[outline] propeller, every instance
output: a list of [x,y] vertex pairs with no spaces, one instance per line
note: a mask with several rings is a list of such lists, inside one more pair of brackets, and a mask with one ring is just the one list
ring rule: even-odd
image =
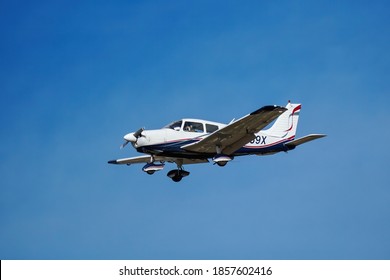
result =
[[140,128],[140,129],[133,133],[130,133],[124,136],[125,141],[120,147],[120,149],[122,149],[130,142],[135,144],[136,143],[137,143],[138,138],[143,136],[142,133],[144,130],[144,128]]

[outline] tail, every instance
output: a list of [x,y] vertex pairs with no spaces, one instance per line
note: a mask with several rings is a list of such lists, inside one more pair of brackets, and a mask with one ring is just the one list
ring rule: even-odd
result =
[[289,102],[286,106],[287,111],[286,111],[276,119],[275,123],[268,129],[262,132],[274,137],[285,138],[291,138],[291,140],[295,138],[296,131],[298,123],[299,115],[301,108],[301,104],[293,104]]

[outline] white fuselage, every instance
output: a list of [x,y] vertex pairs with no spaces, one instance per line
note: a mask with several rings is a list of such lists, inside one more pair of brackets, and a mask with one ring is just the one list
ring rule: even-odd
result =
[[[181,146],[188,144],[197,142],[203,139],[213,132],[226,126],[226,124],[196,119],[184,119],[166,126],[162,129],[150,130],[146,130],[142,131],[142,135],[135,142],[130,140],[134,137],[132,132],[125,136],[128,141],[133,142],[133,146],[140,152],[154,154],[174,154],[193,155],[195,154],[181,149]],[[271,148],[286,141],[288,139],[269,135],[265,129],[255,134],[255,138],[236,152],[235,155],[254,154],[265,154],[274,152]]]

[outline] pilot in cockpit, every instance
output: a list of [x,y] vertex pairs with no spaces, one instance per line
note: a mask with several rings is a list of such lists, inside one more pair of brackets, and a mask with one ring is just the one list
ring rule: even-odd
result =
[[184,131],[191,132],[195,131],[194,130],[192,125],[191,124],[187,124],[184,128]]

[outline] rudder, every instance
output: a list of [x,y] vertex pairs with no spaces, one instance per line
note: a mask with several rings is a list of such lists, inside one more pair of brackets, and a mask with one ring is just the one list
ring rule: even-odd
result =
[[278,117],[273,125],[268,129],[262,132],[274,137],[284,138],[288,138],[295,137],[295,135],[298,123],[299,115],[301,108],[301,104],[293,104],[289,102],[285,108],[288,110]]

